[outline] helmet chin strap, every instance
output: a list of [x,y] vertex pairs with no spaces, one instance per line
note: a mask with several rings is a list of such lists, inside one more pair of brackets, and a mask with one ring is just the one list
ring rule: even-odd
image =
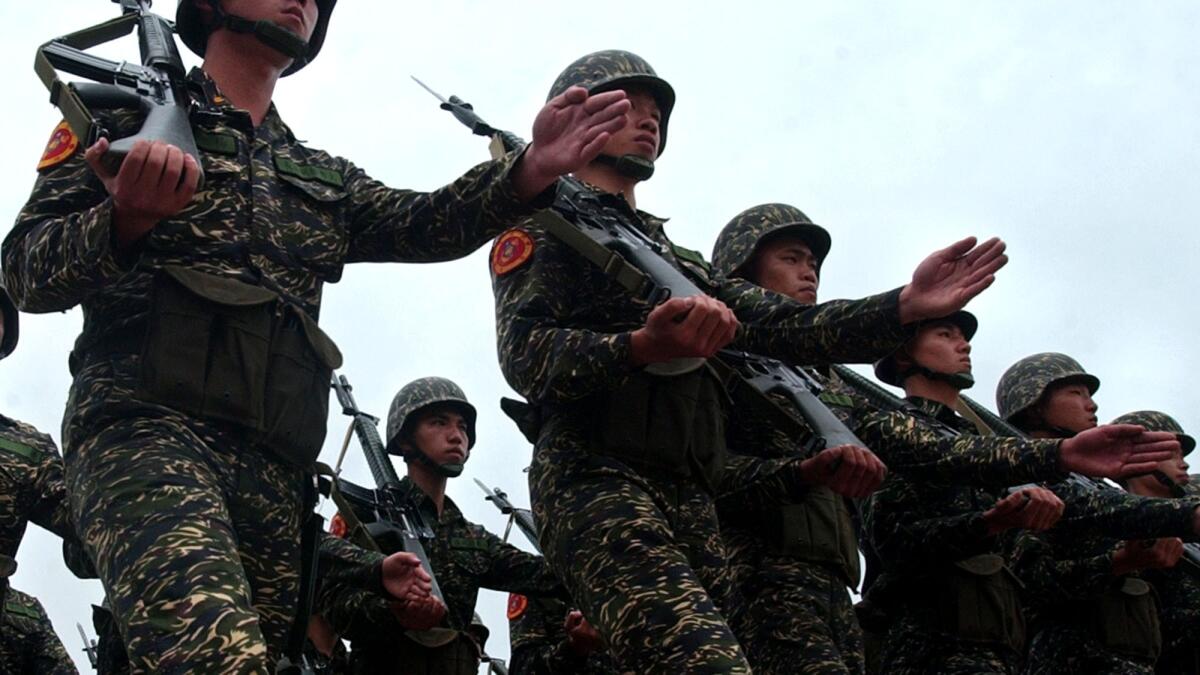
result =
[[919,374],[929,379],[948,383],[956,389],[960,391],[971,388],[975,382],[972,373],[968,371],[957,373],[947,373],[937,372],[915,363],[899,376],[901,381],[914,374]]
[[465,467],[465,461],[457,463],[438,464],[429,457],[425,453],[415,449],[410,449],[406,448],[402,456],[406,462],[410,462],[415,459],[420,463],[444,477],[449,478],[455,478],[462,474]]
[[614,168],[623,176],[640,181],[648,180],[654,173],[655,169],[653,160],[649,160],[633,154],[628,154],[617,157],[606,154],[599,154],[594,161]]
[[221,26],[237,33],[254,35],[260,42],[292,59],[304,59],[308,52],[308,42],[295,33],[273,22],[265,20],[253,21],[227,13],[222,9],[219,0],[212,3],[213,21],[210,27],[210,32]]
[[1172,497],[1179,498],[1187,496],[1182,486],[1177,483],[1160,470],[1154,470],[1150,474],[1171,493]]

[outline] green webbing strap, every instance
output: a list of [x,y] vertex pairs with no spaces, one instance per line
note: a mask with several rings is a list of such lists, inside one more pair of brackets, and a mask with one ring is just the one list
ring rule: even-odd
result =
[[956,400],[953,409],[961,416],[973,424],[976,428],[981,436],[992,436],[996,435],[996,431],[989,426],[960,395]]
[[363,548],[382,553],[377,543],[367,533],[365,527],[357,516],[352,506],[342,494],[338,488],[337,475],[329,466],[321,462],[314,462],[314,467],[317,475],[330,477],[330,498],[336,505],[339,513],[349,528],[347,539]]
[[27,445],[6,438],[0,437],[0,450],[5,450],[29,460],[36,461],[42,456],[42,453]]
[[85,50],[131,33],[137,25],[138,18],[137,14],[127,14],[56,39],[38,48],[35,58],[34,70],[50,93],[50,102],[59,108],[72,130],[85,145],[96,141],[97,125],[95,119],[73,89],[60,79],[55,69],[44,52],[45,47],[52,43],[58,43],[81,50]]
[[551,209],[543,209],[534,214],[533,219],[547,231],[571,248],[597,266],[607,275],[613,278],[623,287],[637,297],[644,297],[651,282],[645,274],[629,263],[620,255],[592,239],[579,228]]

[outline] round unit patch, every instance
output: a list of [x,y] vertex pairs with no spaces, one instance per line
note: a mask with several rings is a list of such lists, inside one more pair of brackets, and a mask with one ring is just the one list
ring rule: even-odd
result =
[[38,170],[55,166],[67,160],[78,149],[79,142],[78,138],[71,129],[68,123],[64,120],[56,126],[45,148],[44,153],[37,166]]
[[507,608],[507,617],[510,621],[518,618],[523,615],[528,605],[528,601],[527,597],[519,594],[510,593]]
[[531,258],[534,250],[534,243],[531,236],[522,229],[511,229],[500,235],[493,248],[491,256],[491,265],[493,273],[499,276],[519,267]]

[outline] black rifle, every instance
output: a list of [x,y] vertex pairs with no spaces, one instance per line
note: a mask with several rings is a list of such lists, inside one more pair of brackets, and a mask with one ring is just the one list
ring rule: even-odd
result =
[[432,595],[444,604],[445,600],[437,583],[433,569],[421,540],[434,538],[435,534],[425,521],[417,507],[401,491],[400,480],[391,463],[377,429],[378,418],[361,411],[353,398],[351,386],[345,376],[334,374],[332,385],[344,414],[353,418],[354,428],[376,484],[376,489],[362,487],[340,477],[336,479],[339,492],[352,506],[358,519],[362,521],[368,534],[385,551],[403,550],[419,558],[432,583]]
[[[559,182],[555,209],[541,210],[533,217],[540,225],[598,266],[639,299],[658,305],[671,297],[687,297],[706,294],[694,282],[664,258],[665,248],[636,228],[609,221],[599,222],[589,217],[589,211],[577,204],[577,197],[587,189],[575,178],[563,177]],[[766,404],[764,408],[783,415],[780,419],[794,424],[795,420],[766,396],[783,392],[803,416],[821,447],[832,447],[846,443],[862,446],[861,441],[818,400],[819,385],[799,371],[776,360],[742,352],[724,351],[712,364],[718,375],[730,385],[736,385],[739,378]],[[510,132],[501,131],[483,121],[469,104],[455,96],[446,99],[419,80],[413,79],[442,102],[441,108],[450,112],[476,135],[491,137],[500,143],[504,151],[510,152],[524,147],[524,141]],[[690,358],[649,366],[646,370],[654,374],[671,375],[689,372],[703,366],[706,359]]]
[[510,502],[506,493],[499,487],[490,489],[483,482],[476,478],[475,481],[484,492],[486,496],[486,500],[492,502],[502,514],[509,516],[503,539],[507,541],[512,526],[514,522],[532,546],[540,553],[542,552],[538,540],[538,536],[532,513],[529,509],[520,508],[515,506]]
[[[91,113],[90,109],[140,108],[146,116],[140,131],[134,136],[113,140],[103,160],[109,170],[115,171],[137,140],[158,140],[174,145],[195,159],[198,168],[202,165],[189,120],[190,101],[185,84],[186,72],[174,39],[173,23],[149,11],[150,0],[112,0],[121,5],[122,15],[115,19],[52,40],[37,48],[35,70],[49,91],[51,103],[59,107],[72,130],[87,146],[110,134]],[[84,50],[126,35],[137,28],[142,65],[114,61],[88,54]],[[56,68],[89,79],[96,83],[65,83],[59,79]]]
[[488,672],[494,675],[509,675],[509,671],[504,660],[489,656],[485,654],[481,658],[482,661],[488,665]]

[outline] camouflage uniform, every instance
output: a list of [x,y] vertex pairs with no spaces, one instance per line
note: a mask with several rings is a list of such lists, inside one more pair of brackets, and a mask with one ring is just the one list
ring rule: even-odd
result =
[[[164,220],[129,250],[117,250],[113,244],[111,200],[78,151],[66,161],[43,171],[3,248],[4,272],[15,301],[25,311],[49,313],[82,304],[85,324],[70,361],[74,379],[64,419],[67,479],[73,513],[111,599],[133,661],[142,669],[164,671],[220,669],[230,672],[265,671],[278,656],[297,605],[300,525],[305,512],[306,471],[265,451],[240,420],[224,421],[141,400],[134,392],[155,363],[141,364],[140,353],[156,281],[171,266],[273,292],[306,333],[318,315],[323,283],[337,281],[348,261],[443,261],[467,255],[525,211],[507,178],[517,158],[511,156],[479,166],[446,188],[428,194],[386,188],[349,162],[299,144],[272,106],[259,126],[220,96],[213,82],[197,69],[187,79],[198,111],[192,117],[207,182],[178,216]],[[136,113],[118,110],[101,121],[116,136],[128,135],[141,124]],[[323,434],[325,412],[310,416]]]
[[67,540],[75,538],[66,497],[62,462],[58,450],[51,437],[22,422],[0,415],[0,554],[15,557],[27,525],[30,521],[53,532]]
[[35,673],[39,675],[51,675],[78,674],[77,669],[54,630],[48,617],[37,599],[18,590],[10,587],[6,595],[2,622],[0,626],[0,674]]
[[583,658],[570,648],[563,623],[569,611],[567,603],[554,598],[530,598],[512,593],[509,600],[509,631],[511,650],[509,669],[510,675],[615,675],[618,671],[611,658],[602,647]]
[[[652,377],[630,364],[630,332],[642,326],[652,305],[634,298],[605,273],[531,221],[499,240],[493,251],[493,277],[501,367],[510,385],[540,409],[543,422],[529,478],[542,547],[580,608],[602,634],[622,667],[639,671],[744,672],[749,667],[718,609],[733,590],[712,504],[713,495],[735,490],[763,478],[758,488],[779,498],[797,488],[793,459],[773,461],[726,457],[722,424],[725,391],[706,369],[668,380]],[[625,223],[662,246],[662,257],[736,312],[742,324],[735,347],[797,362],[869,361],[894,348],[907,334],[898,321],[898,291],[858,301],[806,307],[743,281],[713,277],[700,254],[673,246],[663,231],[663,220],[631,208],[622,197],[587,188],[573,202],[591,218]],[[507,257],[506,238],[528,237],[531,258],[498,275],[495,261]],[[644,418],[658,405],[684,406],[658,415],[651,426],[639,429],[626,412]],[[674,440],[648,451],[642,433],[675,434]],[[606,63],[590,64],[600,72]]]
[[317,610],[326,618],[337,633],[351,642],[351,662],[353,671],[359,673],[393,672],[418,673],[474,673],[478,667],[480,643],[470,627],[480,587],[538,595],[561,593],[561,587],[542,559],[503,542],[481,526],[468,522],[449,496],[444,499],[442,515],[438,518],[435,503],[412,481],[405,476],[400,483],[401,498],[414,503],[434,532],[435,538],[423,542],[448,609],[443,629],[424,633],[407,631],[398,624],[387,601],[336,581],[324,580],[318,593]]

